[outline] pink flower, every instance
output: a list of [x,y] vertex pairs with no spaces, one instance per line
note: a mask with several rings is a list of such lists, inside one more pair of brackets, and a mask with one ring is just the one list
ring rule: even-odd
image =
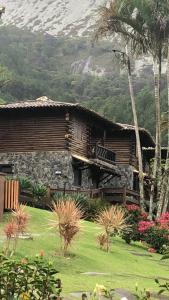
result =
[[137,205],[133,204],[131,205],[126,205],[127,210],[130,211],[140,211],[140,207]]
[[138,230],[140,233],[144,233],[146,231],[150,228],[154,226],[155,225],[153,221],[149,222],[151,221],[140,221],[138,224]]

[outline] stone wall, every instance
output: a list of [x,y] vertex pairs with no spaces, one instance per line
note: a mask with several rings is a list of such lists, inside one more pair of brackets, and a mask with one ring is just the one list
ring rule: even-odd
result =
[[[105,184],[104,185],[104,180],[100,185],[100,187],[107,187],[120,188],[125,186],[129,189],[133,189],[133,167],[129,165],[130,166],[123,165],[125,166],[120,165],[118,166],[120,173],[121,171],[122,176],[120,177],[115,176],[109,181]],[[104,174],[103,176],[105,176]]]
[[[19,176],[25,176],[30,178],[32,182],[39,182],[50,186],[54,188],[63,188],[65,182],[67,182],[66,187],[69,188],[72,186],[74,178],[73,179],[72,160],[71,156],[68,151],[49,151],[45,152],[35,152],[13,153],[0,153],[0,160],[1,164],[12,164],[14,165],[13,169],[14,175]],[[60,176],[55,173],[59,171],[63,174]]]

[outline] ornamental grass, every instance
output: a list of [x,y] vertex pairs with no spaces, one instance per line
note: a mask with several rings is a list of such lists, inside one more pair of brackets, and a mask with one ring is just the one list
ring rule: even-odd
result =
[[124,209],[118,206],[111,206],[110,208],[106,208],[102,210],[99,214],[96,219],[96,223],[103,227],[104,232],[103,234],[106,245],[106,251],[108,252],[110,249],[111,240],[111,236],[120,232],[127,229],[129,227],[126,223],[125,213]]
[[59,234],[61,241],[61,250],[64,256],[66,255],[69,247],[71,246],[72,242],[77,234],[79,233],[80,229],[80,221],[83,216],[83,212],[80,206],[75,202],[70,199],[71,200],[60,200],[56,203],[53,203],[53,210],[52,208],[54,219],[51,223],[51,227],[55,228]]

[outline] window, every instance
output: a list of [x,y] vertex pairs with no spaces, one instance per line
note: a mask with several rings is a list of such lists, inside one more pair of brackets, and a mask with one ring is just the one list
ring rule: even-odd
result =
[[13,174],[13,165],[11,164],[0,164],[0,172],[2,173],[9,174]]
[[74,178],[74,186],[81,186],[82,182],[82,173],[81,169],[78,168],[74,166],[73,168]]

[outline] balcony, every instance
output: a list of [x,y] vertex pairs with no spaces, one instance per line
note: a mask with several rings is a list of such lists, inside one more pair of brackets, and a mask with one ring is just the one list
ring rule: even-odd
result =
[[96,145],[91,145],[89,148],[89,158],[97,159],[105,161],[112,164],[112,163],[115,164],[116,156],[116,154],[112,151],[111,150],[104,147],[100,145],[94,144]]

